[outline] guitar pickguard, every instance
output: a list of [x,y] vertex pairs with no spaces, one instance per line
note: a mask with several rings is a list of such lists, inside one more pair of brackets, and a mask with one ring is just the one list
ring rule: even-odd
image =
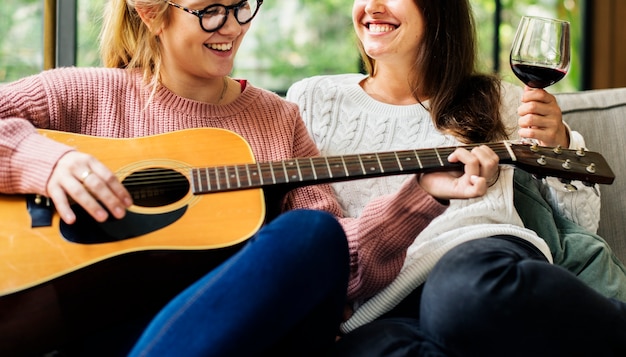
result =
[[61,222],[59,226],[61,235],[67,240],[75,243],[88,244],[93,244],[114,242],[141,236],[159,230],[176,222],[184,215],[187,210],[188,206],[184,206],[175,210],[169,212],[153,214],[145,214],[128,211],[123,219],[116,219],[112,218],[102,223],[96,221],[83,209],[75,204],[72,208],[77,216],[77,222],[71,225]]

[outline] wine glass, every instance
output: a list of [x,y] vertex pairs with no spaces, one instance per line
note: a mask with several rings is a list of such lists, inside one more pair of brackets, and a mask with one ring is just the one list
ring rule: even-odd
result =
[[556,19],[530,16],[523,16],[517,29],[510,55],[510,64],[514,74],[523,82],[531,88],[544,88],[557,82],[565,76],[569,68],[570,62],[570,27],[569,22]]

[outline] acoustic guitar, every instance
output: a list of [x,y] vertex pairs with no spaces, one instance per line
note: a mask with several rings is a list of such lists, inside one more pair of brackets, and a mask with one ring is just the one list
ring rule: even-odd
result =
[[[77,338],[90,321],[120,319],[135,312],[138,306],[146,307],[146,314],[150,314],[190,283],[224,260],[263,225],[268,215],[267,191],[284,192],[299,186],[392,175],[460,169],[458,164],[447,163],[446,157],[457,147],[449,147],[324,157],[310,157],[268,162],[256,162],[249,146],[242,137],[225,129],[201,128],[130,139],[102,138],[40,129],[42,134],[95,156],[115,172],[135,200],[124,219],[97,223],[76,205],[77,223],[69,226],[61,221],[47,198],[34,195],[0,195],[0,352],[39,351],[44,347],[32,345],[53,346],[56,341]],[[501,164],[510,164],[534,174],[609,185],[614,179],[613,173],[601,154],[588,151],[553,148],[504,141],[487,144],[499,155]]]

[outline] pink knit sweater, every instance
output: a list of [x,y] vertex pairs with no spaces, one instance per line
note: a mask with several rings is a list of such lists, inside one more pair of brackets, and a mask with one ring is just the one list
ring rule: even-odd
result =
[[[220,106],[198,102],[178,96],[165,88],[160,88],[150,102],[150,89],[145,85],[139,72],[120,69],[96,68],[65,68],[47,71],[0,87],[0,193],[31,193],[46,194],[46,184],[56,162],[72,148],[46,138],[36,132],[35,127],[106,137],[129,138],[199,127],[214,127],[228,129],[237,133],[248,141],[258,162],[318,155],[317,147],[309,137],[295,105],[285,101],[273,93],[248,85],[236,101]],[[389,283],[399,271],[404,259],[406,248],[426,225],[446,209],[422,189],[414,180],[408,180],[397,194],[376,199],[369,204],[358,219],[342,218],[341,210],[328,185],[314,185],[296,189],[291,192],[283,209],[306,208],[326,210],[340,218],[348,236],[351,255],[351,276],[349,288],[349,299],[367,298]]]

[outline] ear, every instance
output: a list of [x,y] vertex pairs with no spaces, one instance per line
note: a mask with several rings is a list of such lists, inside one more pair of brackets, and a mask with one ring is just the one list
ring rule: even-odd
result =
[[156,21],[157,12],[152,8],[136,7],[137,14],[138,14],[142,21],[152,33],[156,36],[160,35],[162,31],[163,23],[161,22],[156,28],[158,21]]

